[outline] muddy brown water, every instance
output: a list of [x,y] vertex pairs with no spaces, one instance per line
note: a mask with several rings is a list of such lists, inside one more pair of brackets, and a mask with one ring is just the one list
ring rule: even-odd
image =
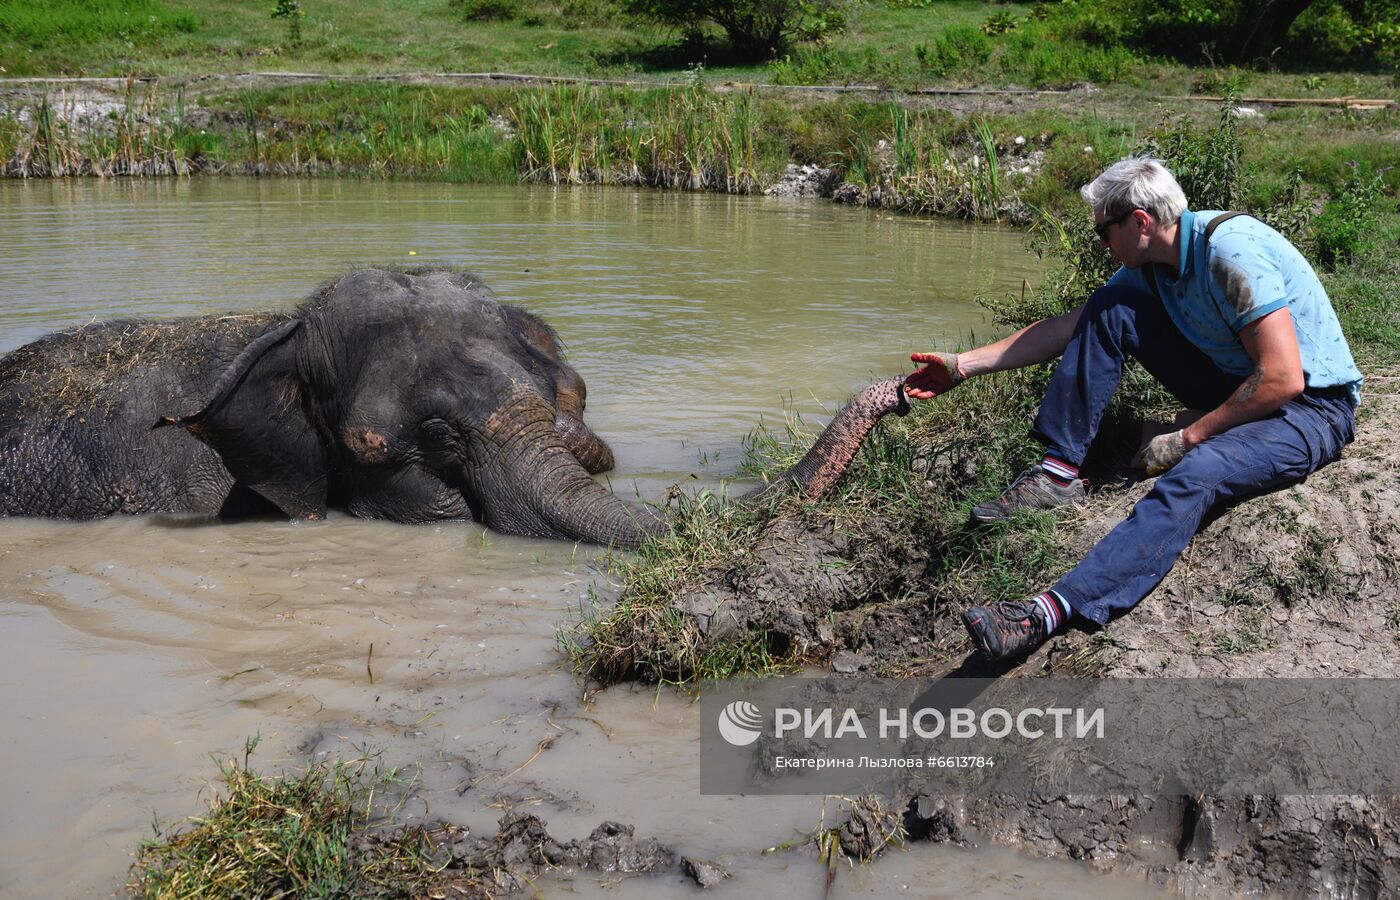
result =
[[[202,810],[216,763],[259,734],[254,766],[265,771],[367,751],[419,781],[399,816],[448,818],[489,836],[505,808],[537,811],[559,838],[582,837],[604,818],[628,822],[684,852],[718,859],[737,873],[720,895],[820,894],[825,871],[808,855],[758,853],[820,822],[823,799],[700,796],[696,707],[670,690],[616,687],[586,701],[555,646],[556,629],[578,611],[598,573],[591,548],[505,537],[465,524],[409,528],[333,515],[327,522],[221,524],[163,516],[80,523],[0,519],[0,892],[7,897],[92,897],[119,891],[133,850],[155,822],[166,823]],[[0,183],[0,351],[83,320],[287,307],[326,278],[363,263],[447,263],[472,268],[504,299],[542,314],[557,328],[590,388],[588,420],[617,452],[614,489],[656,500],[673,484],[709,485],[734,474],[748,430],[793,408],[815,422],[868,381],[905,369],[908,350],[949,346],[961,334],[992,330],[970,296],[1018,289],[1040,271],[1015,231],[901,219],[823,203],[607,190],[461,187],[441,184],[231,180]],[[918,846],[840,875],[836,895],[970,896],[1153,896],[1142,882],[1098,877],[1075,865],[1028,860],[1006,851]],[[545,895],[686,896],[694,889],[677,875],[618,883],[586,874],[540,882]]]

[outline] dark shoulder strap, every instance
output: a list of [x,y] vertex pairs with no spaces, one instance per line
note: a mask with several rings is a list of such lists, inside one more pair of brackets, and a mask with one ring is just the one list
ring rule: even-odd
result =
[[[1210,237],[1217,227],[1230,219],[1240,216],[1248,216],[1248,213],[1234,211],[1223,213],[1213,218],[1207,225],[1203,233],[1203,259],[1208,260]],[[1215,286],[1213,278],[1207,276],[1205,279],[1208,293],[1215,304],[1222,320],[1228,323],[1229,319],[1224,310],[1220,298],[1216,296]]]
[[1213,218],[1207,225],[1203,234],[1203,238],[1204,246],[1208,248],[1210,238],[1217,227],[1230,219],[1240,216],[1248,216],[1248,213],[1236,211],[1225,212]]
[[[1235,217],[1251,215],[1245,212],[1235,211],[1220,213],[1207,224],[1203,234],[1203,251],[1208,251],[1210,238],[1217,227],[1226,221]],[[1147,268],[1147,281],[1152,292],[1160,302],[1162,296],[1157,281],[1155,264],[1149,264]],[[1214,300],[1213,289],[1211,295]]]

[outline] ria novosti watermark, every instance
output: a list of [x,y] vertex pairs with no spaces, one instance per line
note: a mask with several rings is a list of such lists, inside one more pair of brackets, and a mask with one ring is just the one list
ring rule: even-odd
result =
[[926,682],[800,678],[711,685],[702,698],[701,787],[706,793],[850,793],[912,786],[964,793],[984,791],[1034,792],[1393,793],[1400,789],[1400,682],[1374,679],[947,679]]
[[[807,739],[819,737],[830,740],[851,737],[867,739],[873,734],[881,740],[918,738],[933,739],[945,736],[956,739],[969,739],[981,736],[998,739],[1016,735],[1030,740],[1045,737],[1103,738],[1105,712],[1102,706],[1091,710],[1058,707],[1011,710],[995,707],[983,710],[961,707],[946,711],[935,708],[877,708],[871,729],[858,709],[778,707],[772,711],[772,736],[780,740],[795,734]],[[720,734],[732,746],[748,746],[763,735],[764,718],[758,707],[748,701],[736,700],[725,706],[720,712],[717,723]]]

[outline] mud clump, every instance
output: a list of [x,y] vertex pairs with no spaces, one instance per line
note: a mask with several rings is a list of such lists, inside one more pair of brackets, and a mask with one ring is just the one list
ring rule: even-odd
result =
[[510,813],[499,820],[499,832],[492,838],[473,839],[465,829],[448,825],[396,829],[389,832],[360,834],[353,849],[359,857],[378,861],[395,854],[408,843],[432,849],[441,881],[435,887],[450,887],[469,896],[491,896],[496,891],[513,892],[524,888],[529,880],[549,869],[584,870],[603,873],[645,874],[669,871],[675,863],[674,853],[653,838],[637,838],[632,826],[610,821],[601,824],[586,838],[560,842],[549,834],[546,822],[534,814]]
[[691,857],[682,857],[681,864],[683,872],[703,888],[710,888],[731,877],[730,872],[724,867],[710,860]]
[[775,656],[799,660],[824,660],[843,647],[832,621],[832,613],[890,599],[905,584],[914,584],[923,573],[922,557],[907,531],[888,521],[871,534],[853,534],[834,518],[778,516],[766,524],[745,553],[710,566],[699,579],[680,589],[667,608],[650,610],[664,622],[647,615],[616,617],[605,642],[595,639],[590,674],[605,683],[634,678],[682,680],[695,677],[695,663],[716,648],[754,640]]

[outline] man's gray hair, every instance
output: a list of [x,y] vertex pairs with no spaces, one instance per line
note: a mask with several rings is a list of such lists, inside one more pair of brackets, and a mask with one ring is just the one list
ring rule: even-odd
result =
[[1160,160],[1149,156],[1125,158],[1114,164],[1081,189],[1081,195],[1094,209],[1112,217],[1136,208],[1144,209],[1162,224],[1170,224],[1178,221],[1187,207],[1187,201],[1182,188]]

